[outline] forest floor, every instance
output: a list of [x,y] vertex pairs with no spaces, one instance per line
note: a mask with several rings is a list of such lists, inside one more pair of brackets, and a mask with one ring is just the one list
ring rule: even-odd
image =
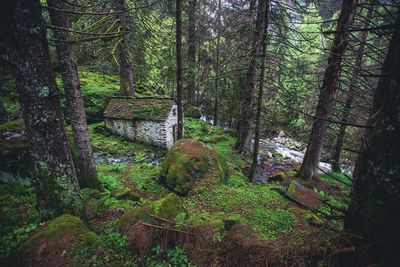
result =
[[[235,152],[232,148],[235,140],[234,135],[219,127],[214,127],[200,120],[185,119],[186,137],[205,142],[225,156],[229,167],[228,181],[211,187],[203,186],[196,187],[193,193],[187,197],[180,197],[187,216],[183,218],[174,218],[174,228],[183,229],[187,226],[210,229],[215,244],[222,244],[232,232],[232,226],[247,228],[238,231],[243,234],[250,231],[254,240],[265,242],[263,246],[277,253],[288,253],[297,258],[302,253],[321,253],[321,249],[334,246],[337,238],[336,232],[342,228],[341,214],[338,210],[346,208],[348,189],[342,184],[337,182],[328,175],[321,175],[321,182],[304,183],[318,193],[323,201],[315,212],[301,206],[285,197],[285,191],[299,165],[277,154],[270,155],[270,160],[266,154],[264,168],[272,179],[264,184],[251,184],[245,175],[249,163],[245,157]],[[86,189],[82,190],[88,208],[89,225],[101,239],[110,260],[128,266],[137,264],[137,258],[130,245],[130,241],[120,226],[122,216],[131,210],[139,208],[147,203],[161,199],[171,192],[158,182],[160,164],[165,157],[167,150],[136,143],[108,133],[101,122],[90,125],[90,133],[98,164],[99,177],[106,190],[103,194]],[[0,201],[1,226],[0,257],[8,256],[42,226],[38,222],[38,215],[34,205],[36,201],[34,188],[19,182],[12,184],[0,183],[1,196]],[[150,257],[145,259],[147,266],[162,262],[166,263],[176,260],[172,257],[184,258],[188,257],[198,264],[210,259],[208,254],[201,259],[177,245],[178,252],[171,253],[169,259],[160,248],[161,244],[153,243],[151,249],[159,249],[159,254],[152,252]],[[121,192],[128,189],[138,194],[138,198],[121,198],[114,192]],[[79,262],[89,255],[80,255],[75,261]],[[332,174],[340,179],[345,179],[337,174]],[[245,236],[236,237],[240,239],[249,238]],[[191,248],[183,243],[181,247]],[[165,224],[156,224],[165,228]],[[96,257],[95,262],[101,260]]]
[[[225,183],[197,185],[187,197],[171,196],[171,192],[158,181],[161,165],[167,154],[167,150],[134,142],[111,134],[104,128],[104,122],[90,124],[89,131],[95,154],[100,181],[105,189],[104,193],[88,189],[81,190],[86,205],[88,216],[87,226],[97,235],[102,249],[94,252],[80,243],[69,263],[76,266],[206,266],[216,265],[235,266],[256,266],[267,257],[270,263],[287,264],[318,262],[329,263],[330,256],[343,241],[343,211],[347,207],[349,190],[345,183],[349,181],[346,176],[336,173],[321,174],[320,181],[299,181],[318,196],[320,204],[313,210],[298,204],[285,195],[299,165],[296,161],[273,150],[265,143],[261,145],[263,161],[258,170],[260,179],[255,183],[250,183],[246,176],[250,162],[247,157],[239,154],[233,149],[235,137],[231,130],[212,126],[201,120],[185,118],[185,137],[203,142],[216,150],[226,159],[228,166],[228,177]],[[31,237],[50,224],[40,223],[36,205],[35,190],[27,179],[1,173],[0,188],[0,261],[15,253]],[[97,75],[84,71],[81,75],[83,92],[88,115],[97,117],[105,101],[118,88],[106,89],[113,82],[113,77],[105,76],[99,84],[93,85]],[[9,147],[16,143],[20,149],[26,148],[23,123],[21,118],[0,126],[0,134],[2,142],[1,156],[10,160]],[[13,95],[6,95],[8,111],[17,110]],[[142,212],[152,208],[155,214],[143,217]],[[133,219],[135,227],[126,227],[127,222]],[[175,207],[182,206],[181,210],[170,209],[169,202]],[[17,161],[21,162],[21,154]]]

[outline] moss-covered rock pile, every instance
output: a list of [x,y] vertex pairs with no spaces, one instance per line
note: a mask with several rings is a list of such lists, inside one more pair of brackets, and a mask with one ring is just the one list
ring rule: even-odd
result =
[[188,139],[183,139],[176,142],[172,149],[168,152],[166,160],[162,163],[160,174],[160,181],[170,189],[180,195],[187,195],[194,186],[197,181],[204,180],[208,183],[216,183],[225,181],[227,176],[227,164],[225,159],[217,151],[201,142]]
[[35,234],[23,244],[18,254],[19,259],[13,259],[13,263],[18,262],[19,266],[73,266],[75,257],[83,247],[92,249],[94,254],[101,249],[101,242],[98,236],[87,228],[85,224],[77,217],[66,214],[55,219]]

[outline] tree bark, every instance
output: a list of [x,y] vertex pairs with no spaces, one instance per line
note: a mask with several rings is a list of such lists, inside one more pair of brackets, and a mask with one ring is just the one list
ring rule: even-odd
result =
[[257,167],[258,163],[259,150],[259,146],[261,122],[262,107],[264,90],[265,78],[266,50],[267,52],[267,39],[269,20],[269,0],[267,0],[264,18],[264,31],[262,41],[261,67],[260,70],[260,79],[258,95],[256,116],[255,133],[254,141],[252,166],[251,166],[248,179],[252,181],[256,172]]
[[41,16],[40,2],[36,0],[22,0],[20,1],[8,1],[2,4],[2,23],[4,36],[0,39],[6,43],[7,50],[18,90],[23,117],[30,143],[31,154],[34,161],[34,175],[36,179],[37,196],[39,211],[43,219],[48,219],[64,213],[68,213],[84,217],[84,209],[68,142],[60,101],[60,92],[56,86],[54,73],[51,66],[45,28]]
[[359,255],[359,259],[369,259],[371,263],[378,263],[383,266],[398,266],[398,246],[400,239],[400,159],[400,143],[398,139],[400,135],[400,28],[400,11],[398,11],[394,29],[394,33],[391,39],[388,52],[382,68],[382,75],[374,94],[373,107],[368,121],[375,126],[369,133],[367,145],[359,156],[357,162],[359,166],[358,170],[353,176],[354,183],[351,195],[351,202],[345,220],[345,228],[363,237],[363,245],[369,248],[364,255]]
[[118,17],[121,33],[122,31],[122,37],[118,46],[119,60],[119,66],[120,88],[120,94],[123,95],[134,96],[135,92],[134,81],[134,72],[132,60],[133,44],[131,33],[132,31],[131,27],[132,23],[129,13],[129,9],[126,4],[125,0],[115,0],[115,8],[118,13]]
[[183,138],[183,74],[182,51],[182,0],[176,0],[176,49],[177,71],[177,97],[178,119],[178,125],[177,138],[178,140]]
[[347,30],[353,23],[357,6],[358,0],[343,0],[335,34],[330,51],[327,68],[325,70],[323,81],[316,110],[315,117],[309,139],[307,148],[298,176],[304,179],[318,179],[318,163],[319,165],[324,140],[328,126],[328,121],[325,120],[329,118],[335,100],[342,62],[342,59],[348,44],[349,34]]
[[187,103],[192,106],[194,102],[194,97],[196,86],[196,46],[197,42],[196,37],[196,4],[197,0],[189,0],[188,17],[189,21],[188,30],[188,68],[189,66],[188,72],[188,76],[187,99]]
[[221,13],[221,0],[219,0],[218,3],[218,13],[217,34],[216,55],[215,69],[216,75],[215,81],[214,100],[214,113],[213,124],[215,127],[218,123],[219,95],[219,89],[220,69],[220,43]]
[[254,114],[255,83],[256,83],[257,58],[261,53],[261,44],[264,32],[263,28],[265,12],[266,0],[260,0],[259,3],[257,15],[255,31],[253,39],[252,46],[250,53],[250,61],[248,67],[243,106],[241,116],[239,121],[238,136],[235,146],[236,150],[237,149],[242,153],[250,147],[251,143]]
[[[351,106],[353,102],[354,96],[358,82],[359,76],[361,72],[362,66],[363,56],[366,42],[368,34],[368,31],[362,31],[359,42],[360,43],[359,47],[356,52],[355,66],[351,75],[349,89],[344,107],[341,116],[343,124],[340,125],[339,129],[339,133],[337,137],[331,162],[332,166],[332,171],[337,172],[341,172],[340,163],[340,157],[345,137],[347,125],[346,124],[349,120],[350,115],[351,111]],[[372,17],[373,11],[372,7],[368,10],[366,22],[364,24],[364,28],[368,28],[370,24],[370,20]]]
[[0,124],[2,124],[6,122],[7,120],[7,113],[5,108],[3,102],[0,101]]
[[[72,45],[63,41],[68,39],[68,32],[53,29],[53,33],[56,40],[56,47],[60,64],[61,73],[68,111],[71,117],[71,123],[73,136],[77,154],[77,160],[76,164],[79,184],[81,188],[88,187],[102,190],[102,187],[98,179],[95,161],[93,155],[92,147],[89,136],[83,99],[81,93],[80,84],[75,57],[73,51]],[[48,6],[55,8],[49,10],[50,19],[53,26],[65,29],[70,29],[69,19],[66,13],[60,12],[55,10],[66,10],[65,2],[57,0],[48,0]]]

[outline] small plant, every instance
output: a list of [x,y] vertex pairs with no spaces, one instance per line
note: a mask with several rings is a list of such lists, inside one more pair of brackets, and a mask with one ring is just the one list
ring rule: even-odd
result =
[[123,184],[122,183],[119,179],[112,175],[100,175],[99,179],[106,189],[111,190],[119,189],[123,188]]
[[30,233],[37,228],[37,224],[30,224],[28,225],[23,227],[17,228],[1,237],[0,242],[0,259],[7,257],[13,250],[17,248],[24,242],[28,239]]

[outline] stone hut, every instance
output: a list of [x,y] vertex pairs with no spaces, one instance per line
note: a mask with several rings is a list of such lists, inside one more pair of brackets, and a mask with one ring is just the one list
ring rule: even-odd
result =
[[178,118],[177,115],[177,104],[173,99],[167,98],[145,98],[123,97],[112,97],[108,103],[104,115],[107,128],[112,132],[119,135],[124,136],[132,140],[167,148],[172,147],[176,139]]

